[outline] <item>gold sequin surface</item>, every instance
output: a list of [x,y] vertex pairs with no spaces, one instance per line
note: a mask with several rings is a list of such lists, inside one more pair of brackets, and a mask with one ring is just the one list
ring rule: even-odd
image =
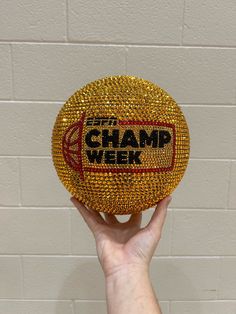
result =
[[188,164],[190,144],[188,127],[184,116],[180,108],[171,96],[158,86],[149,81],[132,76],[112,76],[100,79],[90,83],[80,89],[71,96],[61,109],[56,119],[52,135],[52,154],[54,166],[61,181],[69,192],[88,206],[98,211],[116,214],[129,214],[142,211],[153,206],[160,200],[172,193],[182,178]]

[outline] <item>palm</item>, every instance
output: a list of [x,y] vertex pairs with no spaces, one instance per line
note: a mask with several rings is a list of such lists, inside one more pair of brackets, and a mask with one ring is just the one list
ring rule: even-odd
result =
[[105,213],[105,220],[101,215],[101,214],[91,209],[87,208],[81,203],[80,203],[74,198],[71,199],[79,210],[95,237],[98,256],[103,269],[106,275],[112,274],[123,267],[124,265],[139,266],[148,266],[149,263],[161,236],[161,232],[165,219],[167,206],[171,198],[167,197],[160,202],[159,202],[148,225],[144,228],[140,228],[142,217],[141,213],[131,215],[129,220],[124,223],[119,222],[114,215]]
[[123,224],[119,223],[103,227],[100,232],[97,236],[96,241],[98,256],[103,269],[107,275],[116,271],[123,267],[125,265],[139,265],[144,263],[142,262],[149,262],[149,257],[150,253],[153,249],[153,242],[151,238],[151,234],[147,231],[141,228],[137,225],[132,225],[128,222]]

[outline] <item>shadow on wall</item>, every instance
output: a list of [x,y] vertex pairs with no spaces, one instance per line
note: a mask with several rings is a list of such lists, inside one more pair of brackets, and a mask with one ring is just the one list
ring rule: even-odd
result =
[[[64,282],[63,286],[61,288],[58,296],[58,300],[89,300],[96,300],[98,301],[105,300],[105,283],[103,273],[98,260],[97,257],[88,258],[84,257],[68,257],[69,264],[70,263],[69,259],[73,259],[76,265]],[[77,312],[75,309],[75,314],[79,313],[81,314],[86,313],[84,314],[96,313],[100,314],[99,308],[101,304],[101,308],[104,308],[104,304],[94,303],[90,312],[90,307],[87,302],[81,302],[81,309],[78,311],[79,305],[77,305]],[[55,314],[66,314],[61,312],[60,306],[59,302],[56,308]],[[100,313],[107,313],[103,311]],[[95,308],[97,310],[94,312]]]
[[[196,287],[192,284],[194,283],[182,269],[182,266],[178,267],[178,263],[176,263],[176,259],[163,258],[159,259],[157,258],[153,258],[151,264],[150,271],[150,275],[153,286],[159,301],[192,300],[197,300],[201,299],[198,292]],[[170,310],[166,309],[166,313],[164,308],[162,306],[163,314],[179,314],[179,312],[176,312],[171,309],[171,303],[170,306]],[[186,312],[180,314],[191,314],[191,312]],[[201,312],[199,311],[196,313],[201,314]],[[199,310],[201,309],[199,306]]]
[[[105,283],[101,267],[97,258],[75,257],[69,257],[68,262],[70,258],[75,259],[76,266],[74,268],[66,279],[58,295],[58,300],[88,300],[88,302],[77,302],[76,307],[75,314],[106,313],[106,303],[100,301],[105,299]],[[203,292],[200,292],[201,296],[188,277],[178,266],[174,265],[174,262],[164,258],[158,259],[155,258],[151,264],[150,276],[159,301],[178,300],[193,300],[200,301]],[[205,314],[202,310],[201,303],[197,302],[194,305],[194,313]],[[170,314],[179,314],[179,312],[174,309],[178,309],[178,304],[175,303],[175,305],[170,312]],[[163,314],[169,314],[168,307],[161,304]],[[60,308],[60,303],[58,303],[56,309],[55,314],[63,314]],[[99,302],[91,302],[89,305],[89,300],[94,300]],[[192,312],[187,311],[188,314]]]

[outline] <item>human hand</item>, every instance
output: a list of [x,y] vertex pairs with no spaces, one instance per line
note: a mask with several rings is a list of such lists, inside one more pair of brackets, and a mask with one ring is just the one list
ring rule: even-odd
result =
[[171,200],[171,196],[168,196],[160,201],[157,205],[149,223],[143,228],[140,227],[142,218],[142,212],[131,215],[128,221],[122,223],[118,221],[114,214],[105,213],[105,220],[100,213],[92,209],[88,208],[82,203],[78,201],[75,197],[71,197],[71,200],[83,217],[88,226],[91,230],[95,238],[97,251],[99,260],[106,278],[116,273],[125,268],[134,269],[138,268],[147,272],[152,257],[155,250],[161,237],[162,230],[167,212],[167,207]]

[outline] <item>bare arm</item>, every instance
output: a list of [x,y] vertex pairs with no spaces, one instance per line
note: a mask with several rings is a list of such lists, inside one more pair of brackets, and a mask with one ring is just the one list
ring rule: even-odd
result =
[[152,288],[150,279],[148,273],[139,269],[130,269],[126,268],[115,276],[111,278],[106,278],[106,290],[107,308],[109,314],[123,314],[127,313],[132,314],[161,314],[161,310],[159,306],[158,301]]
[[170,195],[158,203],[150,221],[145,228],[141,228],[142,213],[135,214],[131,215],[129,220],[124,223],[119,222],[115,216],[110,214],[105,214],[105,219],[97,212],[88,208],[73,197],[71,199],[82,215],[95,237],[98,257],[105,275],[106,287],[106,294],[108,314],[161,314],[161,310],[151,284],[149,273],[149,267],[151,259],[161,237],[162,228],[164,223],[167,211],[167,207],[171,199]]

